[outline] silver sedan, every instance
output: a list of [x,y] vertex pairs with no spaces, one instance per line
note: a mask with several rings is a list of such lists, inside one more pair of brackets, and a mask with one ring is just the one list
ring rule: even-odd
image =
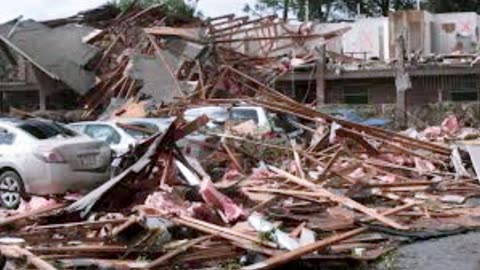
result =
[[22,195],[35,194],[41,195],[52,194],[62,194],[70,191],[75,192],[85,192],[108,180],[111,158],[111,149],[104,143],[79,134],[54,122],[37,120],[28,120],[24,121],[12,119],[0,119],[0,203],[7,208],[16,208],[20,204]]

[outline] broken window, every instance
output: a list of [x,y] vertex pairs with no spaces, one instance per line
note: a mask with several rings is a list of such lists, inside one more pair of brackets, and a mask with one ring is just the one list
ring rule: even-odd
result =
[[344,90],[344,103],[347,104],[368,104],[369,100],[368,89],[367,89],[363,87],[346,87]]

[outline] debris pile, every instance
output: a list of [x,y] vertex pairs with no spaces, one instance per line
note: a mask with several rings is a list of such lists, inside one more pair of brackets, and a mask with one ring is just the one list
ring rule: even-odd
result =
[[[145,114],[178,116],[166,131],[152,136],[126,154],[120,174],[74,202],[63,199],[7,217],[1,221],[0,253],[18,268],[27,264],[43,269],[113,268],[162,269],[202,269],[219,265],[229,269],[271,269],[300,260],[305,263],[344,260],[373,261],[404,242],[440,237],[467,231],[480,225],[480,207],[468,199],[480,196],[480,187],[472,169],[457,149],[385,130],[338,119],[316,110],[312,105],[299,103],[272,88],[273,79],[298,62],[314,61],[319,54],[308,46],[308,40],[334,38],[339,32],[311,35],[304,25],[293,31],[273,17],[251,20],[230,15],[202,22],[205,34],[194,28],[177,28],[164,26],[162,17],[146,16],[156,8],[127,12],[89,42],[103,48],[103,55],[97,64],[101,79],[87,101],[91,114],[110,103],[112,97],[126,99],[135,109],[142,94],[158,103]],[[183,119],[181,112],[187,108],[212,105],[234,106],[239,104],[261,107],[277,114],[296,118],[291,123],[304,132],[296,137],[281,136],[274,132],[255,135],[255,123],[246,121],[220,131],[206,128],[211,119],[204,115],[190,121]],[[196,159],[177,146],[178,141],[195,132],[201,132],[220,139],[209,145],[210,151],[207,158]],[[441,132],[457,132],[458,124],[452,117],[442,125]],[[167,63],[175,50],[182,50],[179,65],[174,68]],[[109,115],[117,117],[127,112],[130,105],[113,111]],[[282,48],[296,52],[289,55],[277,54]],[[245,46],[257,52],[240,52]],[[137,36],[130,33],[134,28],[141,29]]]

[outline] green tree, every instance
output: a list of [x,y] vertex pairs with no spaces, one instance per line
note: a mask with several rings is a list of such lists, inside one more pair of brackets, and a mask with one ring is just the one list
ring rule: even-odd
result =
[[[306,4],[308,1],[309,15],[309,19],[316,19],[320,21],[329,21],[337,19],[344,19],[357,13],[359,8],[361,13],[370,16],[388,16],[388,13],[392,10],[402,10],[415,8],[418,0],[308,0],[257,0],[257,3],[252,7],[246,7],[246,11],[254,10],[259,12],[272,11],[277,13],[282,10],[285,15],[287,11],[296,15],[299,20],[304,20],[306,12]],[[430,0],[434,1],[438,0]]]
[[145,8],[153,5],[162,4],[163,7],[167,12],[183,16],[193,17],[195,12],[195,8],[193,4],[188,3],[183,0],[116,0],[115,3],[122,11],[126,9],[135,2],[139,5]]
[[448,0],[428,0],[426,4],[427,9],[431,11],[436,13],[455,12],[465,12],[469,11],[476,12],[480,12],[480,0],[454,0],[456,1]]
[[307,19],[306,16],[308,9],[308,14],[309,20],[318,20],[323,22],[328,21],[332,19],[331,15],[335,7],[335,3],[340,0],[257,0],[253,7],[248,5],[243,9],[247,12],[261,13],[268,12],[273,12],[275,13],[282,12],[284,20],[288,18],[288,14],[294,14],[298,19],[303,21]]
[[417,1],[415,0],[342,0],[340,4],[350,15],[359,13],[357,12],[360,7],[360,13],[369,16],[388,16],[390,11],[413,9],[416,7]]

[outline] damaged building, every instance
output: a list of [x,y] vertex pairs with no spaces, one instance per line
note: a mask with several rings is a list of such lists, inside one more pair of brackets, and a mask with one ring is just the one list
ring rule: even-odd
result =
[[37,110],[52,110],[75,109],[80,106],[81,97],[95,86],[96,78],[95,73],[92,69],[91,63],[99,54],[100,50],[83,42],[90,34],[95,33],[96,29],[84,24],[79,24],[73,18],[40,23],[30,20],[17,19],[0,25],[0,93],[1,97],[0,104],[0,111],[4,112],[13,107],[30,111]]
[[[338,27],[348,26],[352,29],[338,39],[327,43],[326,62],[312,63],[297,68],[277,82],[277,87],[300,100],[317,101],[321,104],[391,104],[396,102],[395,69],[396,54],[395,41],[401,34],[405,39],[406,69],[411,78],[412,88],[406,95],[407,105],[418,105],[447,101],[458,102],[478,102],[480,97],[478,89],[480,85],[477,49],[479,41],[479,15],[471,12],[439,14],[432,14],[425,11],[412,10],[394,12],[383,18],[364,18],[352,23],[332,24]],[[333,28],[331,24],[321,27]]]
[[[471,12],[438,14],[417,10],[393,12],[388,17],[372,18],[359,18],[355,22],[327,23],[286,24],[272,16],[248,21],[243,17],[233,18],[226,27],[216,32],[198,22],[191,21],[188,28],[176,29],[167,27],[144,30],[154,37],[160,35],[169,37],[157,48],[140,43],[144,26],[148,26],[153,8],[140,15],[141,21],[134,25],[128,21],[120,26],[98,25],[99,18],[92,18],[86,23],[76,17],[55,20],[44,23],[29,21],[11,21],[0,26],[1,51],[0,86],[2,97],[0,105],[2,111],[7,111],[10,106],[29,110],[44,109],[73,109],[87,103],[90,109],[108,105],[109,98],[114,97],[126,99],[139,93],[158,102],[170,103],[177,97],[187,96],[196,88],[205,86],[198,84],[198,79],[203,71],[196,63],[212,45],[227,47],[239,54],[266,57],[286,57],[285,67],[272,66],[272,70],[284,69],[281,76],[269,78],[276,87],[299,101],[319,104],[390,104],[396,102],[395,72],[396,38],[401,34],[405,39],[406,70],[411,78],[411,90],[406,93],[407,105],[418,105],[445,101],[464,102],[479,101],[478,59],[476,53],[479,41],[479,15]],[[95,13],[103,12],[103,17],[114,18],[115,12],[106,8],[96,9]],[[324,60],[316,61],[319,49],[324,42],[326,47]],[[123,29],[130,35],[125,38],[118,36],[118,29]],[[101,101],[99,96],[112,87],[116,89],[106,93]],[[309,38],[297,38],[305,33]],[[58,103],[59,98],[68,102]],[[235,87],[227,83],[223,87]],[[98,26],[101,31],[90,26]],[[313,50],[316,54],[306,53]],[[224,26],[220,22],[216,27]]]

